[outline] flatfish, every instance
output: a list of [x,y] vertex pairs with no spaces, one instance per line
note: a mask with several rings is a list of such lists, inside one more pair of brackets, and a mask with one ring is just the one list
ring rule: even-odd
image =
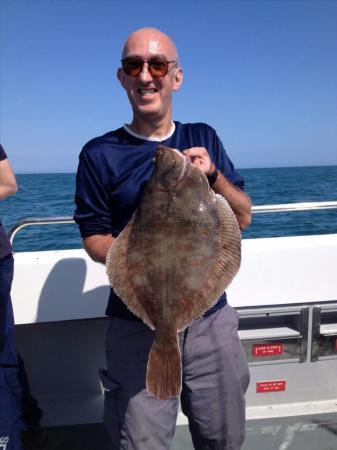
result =
[[159,146],[154,157],[154,170],[144,190],[140,203],[131,220],[107,252],[107,272],[110,284],[116,293],[133,313],[151,328],[155,330],[154,340],[150,352],[147,366],[146,389],[160,399],[166,399],[180,394],[182,382],[181,358],[177,333],[183,330],[195,319],[199,317],[216,303],[239,269],[241,257],[241,233],[235,216],[226,200],[211,189],[206,176],[191,163],[190,159],[175,149]]

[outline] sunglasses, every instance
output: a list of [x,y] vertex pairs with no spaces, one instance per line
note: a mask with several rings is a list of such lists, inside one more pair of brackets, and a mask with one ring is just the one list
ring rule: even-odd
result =
[[129,76],[135,77],[139,75],[142,71],[144,64],[147,63],[148,65],[148,70],[151,75],[152,76],[157,78],[161,77],[165,77],[169,70],[169,64],[173,63],[177,64],[177,61],[167,61],[158,57],[154,57],[148,60],[144,60],[138,57],[126,57],[121,60],[123,71]]

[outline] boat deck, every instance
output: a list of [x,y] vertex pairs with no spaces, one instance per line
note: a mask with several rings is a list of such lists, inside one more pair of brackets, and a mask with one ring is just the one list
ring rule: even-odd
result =
[[[337,450],[337,414],[321,414],[312,416],[301,416],[263,420],[248,420],[246,426],[246,440],[241,450]],[[111,450],[108,437],[102,424],[89,424],[85,425],[46,428],[49,438],[49,444],[43,447],[44,450]],[[187,426],[178,426],[175,435],[171,450],[194,450]]]

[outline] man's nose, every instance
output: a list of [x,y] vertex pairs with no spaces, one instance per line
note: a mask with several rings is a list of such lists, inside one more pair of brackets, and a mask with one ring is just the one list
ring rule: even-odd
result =
[[150,72],[149,71],[148,63],[146,62],[144,62],[144,64],[140,73],[139,76],[142,81],[150,81],[152,80],[152,76]]

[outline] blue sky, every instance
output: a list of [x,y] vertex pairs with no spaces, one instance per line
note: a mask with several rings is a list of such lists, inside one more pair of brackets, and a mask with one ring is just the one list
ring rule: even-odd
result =
[[87,140],[131,121],[131,111],[125,94],[116,80],[115,73],[119,65],[120,50],[127,35],[135,29],[145,26],[157,27],[168,33],[177,44],[184,73],[184,85],[174,96],[174,119],[184,122],[203,121],[215,127],[231,158],[238,168],[337,164],[337,2],[321,0],[309,1],[262,0],[240,1],[162,1],[40,0],[12,1],[1,0],[1,140],[17,173],[51,172],[72,172],[76,170],[79,151]]

